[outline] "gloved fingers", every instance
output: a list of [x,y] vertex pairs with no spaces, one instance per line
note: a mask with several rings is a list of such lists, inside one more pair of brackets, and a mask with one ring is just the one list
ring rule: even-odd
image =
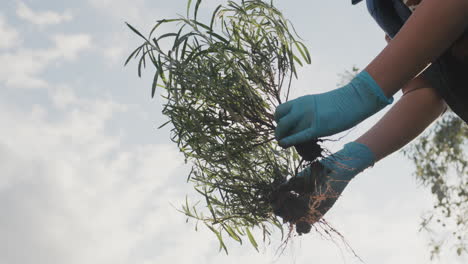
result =
[[278,122],[280,121],[280,119],[287,115],[290,111],[293,105],[293,101],[289,101],[284,103],[277,106],[277,107],[274,114],[275,121]]
[[300,120],[301,116],[298,114],[290,113],[280,119],[275,130],[275,139],[280,140],[285,137],[288,136],[295,126]]
[[304,143],[314,138],[313,133],[313,132],[310,128],[305,130],[304,130],[294,134],[282,139],[279,141],[279,145],[284,148],[286,148],[294,145],[298,145],[302,143]]

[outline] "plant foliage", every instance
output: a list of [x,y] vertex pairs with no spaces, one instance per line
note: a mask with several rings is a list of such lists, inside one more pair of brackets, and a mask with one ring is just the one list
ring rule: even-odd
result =
[[[263,241],[269,238],[275,228],[283,230],[282,224],[275,215],[271,204],[272,194],[275,188],[286,180],[286,175],[295,175],[302,161],[298,154],[292,149],[281,149],[273,139],[274,125],[273,110],[283,101],[287,101],[291,82],[297,75],[297,67],[311,62],[310,54],[295,32],[292,25],[273,4],[258,0],[246,0],[239,3],[228,1],[226,5],[218,5],[207,24],[197,18],[201,1],[197,0],[191,13],[192,1],[188,1],[186,17],[158,20],[147,38],[128,23],[128,27],[145,41],[128,56],[126,63],[133,59],[138,59],[138,75],[141,76],[142,68],[151,63],[156,69],[151,93],[153,97],[158,86],[162,88],[165,100],[163,112],[169,119],[168,123],[173,125],[171,138],[185,155],[186,161],[194,164],[188,178],[203,199],[199,206],[193,206],[187,201],[181,210],[189,217],[204,224],[218,237],[221,249],[227,250],[223,238],[227,235],[240,243],[247,238],[258,251],[258,244],[251,231],[255,227],[263,232]],[[160,34],[157,29],[164,24],[176,24],[176,32]],[[206,210],[197,210],[201,204]]]

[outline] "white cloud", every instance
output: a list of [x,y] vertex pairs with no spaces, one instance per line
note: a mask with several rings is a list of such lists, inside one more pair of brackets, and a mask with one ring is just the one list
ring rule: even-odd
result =
[[20,39],[18,31],[12,26],[8,24],[4,16],[0,15],[0,37],[1,35],[0,42],[0,49],[6,49],[14,47],[16,45],[20,44]]
[[85,34],[58,34],[51,37],[54,44],[52,47],[44,49],[33,49],[21,47],[10,52],[0,53],[0,61],[2,61],[2,65],[0,65],[0,82],[4,82],[8,86],[22,88],[35,88],[47,86],[47,81],[40,76],[43,71],[53,63],[59,63],[63,60],[73,60],[77,58],[78,54],[92,47],[90,35]]
[[[0,135],[0,166],[2,173],[0,184],[0,204],[3,216],[0,220],[0,263],[49,263],[132,263],[132,252],[142,247],[158,247],[158,240],[154,236],[163,231],[158,223],[168,226],[165,220],[177,218],[183,223],[183,217],[168,205],[178,190],[173,187],[175,169],[181,165],[182,160],[173,145],[122,146],[119,136],[108,136],[107,126],[111,119],[126,107],[104,100],[91,101],[76,97],[69,101],[69,107],[59,119],[52,118],[53,111],[38,105],[30,112],[25,112],[8,105],[0,105],[0,117],[2,124]],[[172,201],[177,203],[178,194]],[[183,176],[179,182],[185,182]]]
[[148,21],[154,21],[155,11],[158,11],[148,7],[148,5],[145,0],[125,1],[127,0],[88,0],[87,2],[94,8],[101,11],[103,15],[111,17],[122,22],[125,21],[141,22]]
[[124,22],[128,22],[140,30],[144,34],[148,33],[156,20],[168,16],[172,16],[164,11],[164,5],[160,5],[156,4],[157,8],[149,7],[148,1],[144,0],[127,1],[125,0],[87,0],[88,4],[102,15],[111,25],[108,29],[110,34],[100,35],[98,40],[99,44],[100,52],[107,60],[110,66],[117,64],[121,67],[126,58],[137,45],[141,45],[141,39],[128,29]]
[[28,88],[46,87],[47,83],[46,81],[37,76],[50,62],[47,57],[43,56],[44,51],[22,49],[13,53],[6,53],[0,54],[0,59],[3,63],[0,67],[0,81],[5,83],[6,86]]
[[68,60],[72,60],[76,58],[78,54],[84,50],[91,48],[91,37],[87,34],[58,34],[52,37],[55,44],[54,50],[51,50],[49,56],[55,59],[60,58],[64,58]]
[[103,48],[103,52],[106,57],[107,58],[108,58],[110,63],[113,64],[118,63],[123,61],[123,59],[128,51],[127,50],[124,46],[115,46],[113,47],[107,48]]
[[64,22],[71,21],[73,17],[69,11],[66,11],[62,14],[56,12],[50,11],[34,11],[23,2],[19,2],[17,7],[16,14],[21,18],[27,21],[36,25],[42,26],[59,24]]

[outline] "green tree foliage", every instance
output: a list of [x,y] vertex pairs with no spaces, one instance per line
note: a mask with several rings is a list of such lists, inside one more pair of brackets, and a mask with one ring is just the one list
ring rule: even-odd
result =
[[[466,156],[468,137],[468,126],[458,117],[453,113],[449,111],[426,132],[404,150],[404,154],[414,162],[416,168],[415,175],[419,181],[430,189],[433,195],[435,202],[433,210],[424,214],[421,229],[429,232],[431,238],[431,258],[437,257],[442,248],[454,249],[458,255],[468,252],[468,174]],[[440,238],[442,233],[448,234]]]

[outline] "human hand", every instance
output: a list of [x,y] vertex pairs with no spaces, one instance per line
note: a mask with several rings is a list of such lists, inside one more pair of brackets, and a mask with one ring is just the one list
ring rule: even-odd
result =
[[352,142],[345,145],[343,149],[328,157],[318,162],[316,162],[299,173],[282,186],[282,191],[293,191],[301,195],[311,195],[313,207],[319,217],[317,221],[331,208],[354,176],[375,163],[375,155],[367,146],[356,142]]
[[352,127],[383,108],[392,102],[393,98],[388,99],[384,94],[378,85],[366,71],[362,71],[348,84],[342,87],[329,92],[320,94],[303,96],[280,105],[276,108],[275,117],[277,124],[275,131],[275,137],[279,141],[279,145],[285,148],[322,137],[332,135],[348,129]]

